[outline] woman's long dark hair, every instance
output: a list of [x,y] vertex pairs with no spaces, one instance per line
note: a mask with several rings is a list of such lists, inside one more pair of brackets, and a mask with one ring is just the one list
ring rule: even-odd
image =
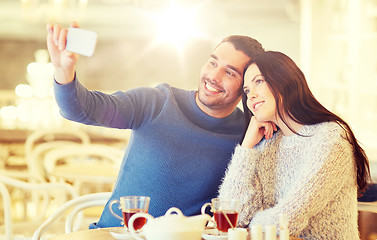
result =
[[[347,133],[347,139],[353,147],[354,157],[356,161],[357,171],[357,179],[359,196],[365,189],[367,184],[370,179],[370,172],[368,159],[364,151],[360,146],[353,132],[348,124],[338,116],[328,110],[316,100],[309,88],[304,75],[294,61],[286,55],[280,52],[270,51],[266,51],[250,61],[245,67],[245,71],[251,64],[255,63],[258,67],[269,87],[275,99],[278,115],[291,131],[297,134],[289,125],[284,117],[285,114],[294,121],[300,124],[307,125],[311,125],[323,122],[337,122]],[[245,116],[245,132],[253,115],[246,105],[247,97],[243,92],[242,100]],[[280,111],[284,109],[284,114]]]

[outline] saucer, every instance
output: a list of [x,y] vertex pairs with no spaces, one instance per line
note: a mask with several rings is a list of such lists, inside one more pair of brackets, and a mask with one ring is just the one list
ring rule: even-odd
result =
[[218,230],[216,229],[205,229],[202,234],[202,238],[206,240],[228,240],[228,238],[227,234],[223,235],[218,235],[220,234]]
[[135,239],[127,230],[123,228],[118,228],[120,229],[112,230],[111,229],[110,233],[113,237],[114,238],[120,240],[133,240]]

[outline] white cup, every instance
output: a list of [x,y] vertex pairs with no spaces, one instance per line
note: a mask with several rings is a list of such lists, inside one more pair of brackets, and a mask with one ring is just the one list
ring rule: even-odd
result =
[[274,225],[267,225],[269,226],[265,226],[265,240],[276,240],[277,238],[277,233],[276,226]]
[[254,240],[263,240],[263,230],[262,225],[252,225],[251,228],[251,239]]
[[241,228],[231,228],[229,229],[228,230],[228,240],[246,240],[247,238],[247,229]]

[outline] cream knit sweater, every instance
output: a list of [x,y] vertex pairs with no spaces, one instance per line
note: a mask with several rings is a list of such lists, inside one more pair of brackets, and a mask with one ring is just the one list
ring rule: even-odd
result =
[[319,124],[303,126],[298,133],[306,137],[297,135],[285,136],[279,130],[271,140],[263,140],[252,149],[237,146],[219,190],[219,197],[240,199],[242,205],[238,224],[243,227],[259,224],[264,226],[275,225],[279,228],[279,219],[281,214],[288,215],[290,235],[300,237],[304,239],[321,239],[352,240],[359,239],[357,220],[357,195],[356,170],[353,154],[353,150],[349,142],[344,138],[345,132],[339,125],[333,122],[327,122]]

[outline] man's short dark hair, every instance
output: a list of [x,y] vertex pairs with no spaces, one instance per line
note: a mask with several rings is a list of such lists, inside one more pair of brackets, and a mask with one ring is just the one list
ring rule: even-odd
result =
[[232,35],[225,38],[221,41],[219,45],[225,42],[229,42],[232,43],[236,50],[244,52],[244,53],[252,59],[256,56],[265,51],[261,44],[256,40],[250,37],[241,35]]

